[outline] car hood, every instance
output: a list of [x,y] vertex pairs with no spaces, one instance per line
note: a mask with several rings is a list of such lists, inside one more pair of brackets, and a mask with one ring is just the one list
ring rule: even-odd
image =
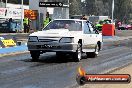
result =
[[40,37],[38,36],[49,37],[73,37],[77,35],[77,34],[81,32],[75,31],[70,31],[67,29],[59,29],[61,30],[55,29],[51,29],[53,30],[49,30],[39,31],[31,34],[28,36],[36,36]]

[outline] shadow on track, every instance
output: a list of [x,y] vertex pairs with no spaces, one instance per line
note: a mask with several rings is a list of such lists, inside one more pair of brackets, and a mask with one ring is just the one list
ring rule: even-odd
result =
[[[49,63],[64,63],[75,62],[74,57],[73,59],[70,55],[66,55],[59,58],[54,54],[50,54],[46,55],[47,54],[42,54],[38,60],[37,61],[33,61],[31,60],[33,59],[29,58],[21,61],[28,62],[33,62],[46,63],[44,64]],[[83,59],[87,59],[86,55],[84,53],[82,57]]]

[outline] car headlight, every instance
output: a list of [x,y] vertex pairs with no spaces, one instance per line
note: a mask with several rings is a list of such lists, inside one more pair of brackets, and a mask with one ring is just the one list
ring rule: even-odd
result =
[[72,37],[65,37],[61,38],[59,42],[62,43],[73,43],[74,42],[74,38]]
[[38,42],[38,38],[35,36],[30,36],[28,39],[29,42]]

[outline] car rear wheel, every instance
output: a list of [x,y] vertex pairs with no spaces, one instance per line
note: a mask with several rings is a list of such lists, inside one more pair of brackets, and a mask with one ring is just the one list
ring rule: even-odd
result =
[[98,56],[99,52],[99,47],[100,46],[96,45],[95,50],[95,52],[88,52],[86,53],[87,57],[89,57],[94,58]]
[[40,55],[40,51],[30,51],[31,56],[33,61],[37,61],[38,60]]
[[79,42],[77,48],[77,49],[75,53],[73,53],[73,59],[75,59],[75,61],[79,62],[82,58],[82,46]]

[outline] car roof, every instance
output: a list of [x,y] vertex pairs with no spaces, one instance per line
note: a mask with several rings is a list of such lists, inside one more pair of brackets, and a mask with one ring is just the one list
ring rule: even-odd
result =
[[76,19],[53,19],[56,20],[68,20],[79,21],[86,22],[87,20],[88,23],[92,23],[92,22],[88,20]]
[[53,19],[56,20],[68,20],[79,21],[87,21],[87,20],[75,19]]

